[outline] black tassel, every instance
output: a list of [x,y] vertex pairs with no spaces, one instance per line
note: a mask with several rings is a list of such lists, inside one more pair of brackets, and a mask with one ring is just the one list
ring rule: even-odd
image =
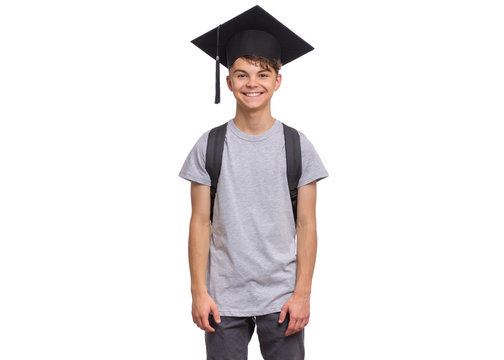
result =
[[219,56],[217,56],[216,59],[216,85],[215,104],[219,104],[220,102],[220,71]]
[[220,102],[220,68],[219,47],[219,36],[220,24],[217,28],[217,37],[216,58],[216,82],[215,87],[216,91],[215,96],[215,104],[219,104]]

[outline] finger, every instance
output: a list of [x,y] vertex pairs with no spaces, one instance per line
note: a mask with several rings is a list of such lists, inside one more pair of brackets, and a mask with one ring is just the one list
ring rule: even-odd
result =
[[298,332],[304,328],[306,321],[306,319],[304,318],[299,319],[296,323],[295,328],[296,332]]
[[288,336],[294,333],[295,328],[296,320],[292,318],[292,315],[289,320],[288,328],[287,329],[285,335]]
[[298,319],[297,319],[294,325],[293,334],[297,333],[298,332],[302,329],[302,320]]
[[303,319],[297,319],[295,320],[291,320],[292,324],[292,327],[290,331],[289,330],[289,335],[292,335],[300,331],[304,328],[304,324],[305,320]]
[[215,329],[211,327],[209,321],[208,317],[203,317],[202,320],[202,327],[201,325],[202,330],[209,332],[215,332]]
[[280,313],[278,322],[282,324],[285,319],[288,309],[288,308],[285,304],[282,308]]
[[208,320],[203,322],[203,327],[202,325],[201,329],[209,332],[215,332],[215,329],[214,328],[210,326],[210,324],[208,321]]
[[307,326],[309,322],[309,316],[305,319],[303,328]]
[[298,332],[302,330],[304,328],[306,321],[305,319],[301,319],[297,322],[296,327],[296,332]]
[[200,326],[199,321],[199,317],[194,311],[192,314],[193,321],[195,325],[196,324],[199,328]]
[[213,305],[212,307],[211,305],[211,310],[214,318],[217,324],[218,322],[218,325],[221,321],[221,320],[217,305]]

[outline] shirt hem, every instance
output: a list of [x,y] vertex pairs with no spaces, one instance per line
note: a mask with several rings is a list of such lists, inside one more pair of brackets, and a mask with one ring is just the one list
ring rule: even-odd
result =
[[211,186],[211,183],[206,180],[202,178],[195,177],[185,173],[180,173],[179,176],[184,179],[189,181],[193,181],[204,185]]
[[298,188],[305,185],[310,183],[314,181],[318,181],[317,182],[328,177],[328,174],[327,174],[319,176],[310,178],[298,183]]
[[273,313],[281,312],[281,309],[283,305],[274,307],[258,311],[256,310],[223,310],[219,309],[219,314],[222,316],[232,316],[241,317],[256,316],[260,316]]

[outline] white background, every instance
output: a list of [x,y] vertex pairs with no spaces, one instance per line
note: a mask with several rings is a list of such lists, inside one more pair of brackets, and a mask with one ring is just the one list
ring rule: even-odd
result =
[[[201,133],[234,116],[234,97],[223,85],[221,105],[214,105],[214,61],[189,41],[256,4],[248,1],[99,1],[1,1],[0,12],[0,359],[204,359],[204,333],[192,323],[187,244],[190,211],[189,182],[177,177],[184,160]],[[267,2],[258,4],[314,46],[315,50],[283,68],[284,83],[273,99],[273,116],[307,134],[331,175],[319,183],[317,213],[319,248],[313,287],[311,320],[306,330],[306,359],[374,359],[504,359],[504,315],[504,190],[504,105],[504,14],[497,1],[353,1]],[[256,336],[250,344],[249,359],[260,359]]]

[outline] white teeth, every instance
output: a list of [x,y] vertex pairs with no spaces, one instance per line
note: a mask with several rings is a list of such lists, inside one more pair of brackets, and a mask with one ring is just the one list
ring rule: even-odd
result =
[[253,97],[261,95],[261,93],[245,93],[245,95],[249,97]]

